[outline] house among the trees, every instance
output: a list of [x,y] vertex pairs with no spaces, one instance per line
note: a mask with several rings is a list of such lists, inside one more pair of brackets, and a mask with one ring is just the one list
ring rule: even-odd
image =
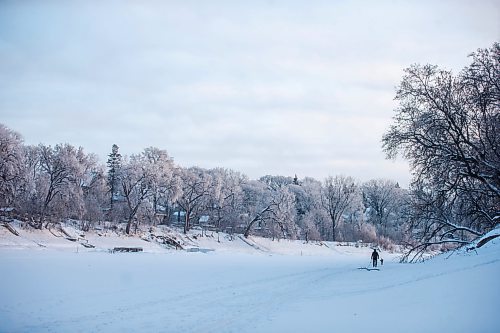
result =
[[174,211],[171,217],[171,223],[176,224],[180,224],[184,223],[185,219],[186,213],[185,211]]
[[200,216],[199,220],[199,224],[203,226],[208,226],[209,224],[209,222],[210,216],[206,215],[201,215],[203,216]]
[[15,208],[13,207],[0,207],[0,216],[7,218],[12,218],[15,211]]

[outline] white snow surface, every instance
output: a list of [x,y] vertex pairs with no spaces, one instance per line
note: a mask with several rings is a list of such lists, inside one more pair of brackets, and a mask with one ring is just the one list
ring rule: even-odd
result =
[[[218,243],[217,236],[184,239],[184,244],[205,251],[193,252],[169,250],[155,243],[111,233],[100,236],[94,233],[86,233],[84,239],[97,247],[89,249],[47,231],[30,231],[18,229],[20,236],[15,236],[0,226],[0,332],[291,332],[500,332],[498,311],[500,304],[500,238],[496,238],[475,251],[458,251],[454,254],[444,254],[419,264],[398,264],[396,254],[381,252],[385,261],[380,271],[358,270],[368,265],[371,249],[367,247],[342,246],[330,243],[304,243],[300,241],[275,241],[255,237],[245,240],[237,237],[232,241],[222,234]],[[111,254],[106,250],[118,246],[141,246],[145,252]],[[66,230],[77,236],[83,236],[76,230]]]

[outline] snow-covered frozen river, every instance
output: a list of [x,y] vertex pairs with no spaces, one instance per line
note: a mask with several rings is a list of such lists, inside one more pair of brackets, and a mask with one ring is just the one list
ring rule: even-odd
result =
[[500,304],[498,280],[500,273],[500,245],[496,244],[479,255],[438,259],[422,264],[414,265],[386,262],[381,271],[358,270],[358,266],[366,266],[366,257],[358,255],[348,256],[298,256],[219,253],[187,253],[183,252],[116,254],[101,252],[76,253],[64,251],[0,250],[0,332],[345,332],[497,332],[500,326],[497,310]]

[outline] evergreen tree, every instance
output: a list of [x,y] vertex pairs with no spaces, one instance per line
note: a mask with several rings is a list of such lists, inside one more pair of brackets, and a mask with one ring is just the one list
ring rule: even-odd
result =
[[115,200],[117,193],[119,189],[119,183],[121,170],[122,158],[121,154],[118,152],[119,148],[116,144],[113,144],[112,151],[108,156],[107,164],[108,168],[107,185],[109,189],[110,197],[110,212],[114,211],[113,210],[113,204]]

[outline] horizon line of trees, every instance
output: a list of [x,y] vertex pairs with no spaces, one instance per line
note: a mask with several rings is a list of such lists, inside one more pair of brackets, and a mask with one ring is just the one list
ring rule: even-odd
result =
[[25,145],[20,134],[0,124],[0,207],[11,207],[34,228],[40,229],[67,219],[79,220],[84,231],[104,222],[124,223],[127,235],[142,225],[170,224],[174,221],[181,222],[185,233],[198,223],[201,216],[209,216],[211,228],[217,231],[240,232],[246,237],[253,233],[276,239],[288,239],[381,242],[387,245],[393,242],[402,243],[404,236],[404,210],[407,194],[395,181],[380,179],[360,183],[348,176],[331,176],[321,181],[309,177],[265,176],[253,181],[240,172],[223,168],[205,169],[198,167],[183,167],[176,165],[165,149],[150,147],[137,154],[122,156],[117,145],[113,144],[105,166],[100,164],[96,155],[66,143],[54,145]]

